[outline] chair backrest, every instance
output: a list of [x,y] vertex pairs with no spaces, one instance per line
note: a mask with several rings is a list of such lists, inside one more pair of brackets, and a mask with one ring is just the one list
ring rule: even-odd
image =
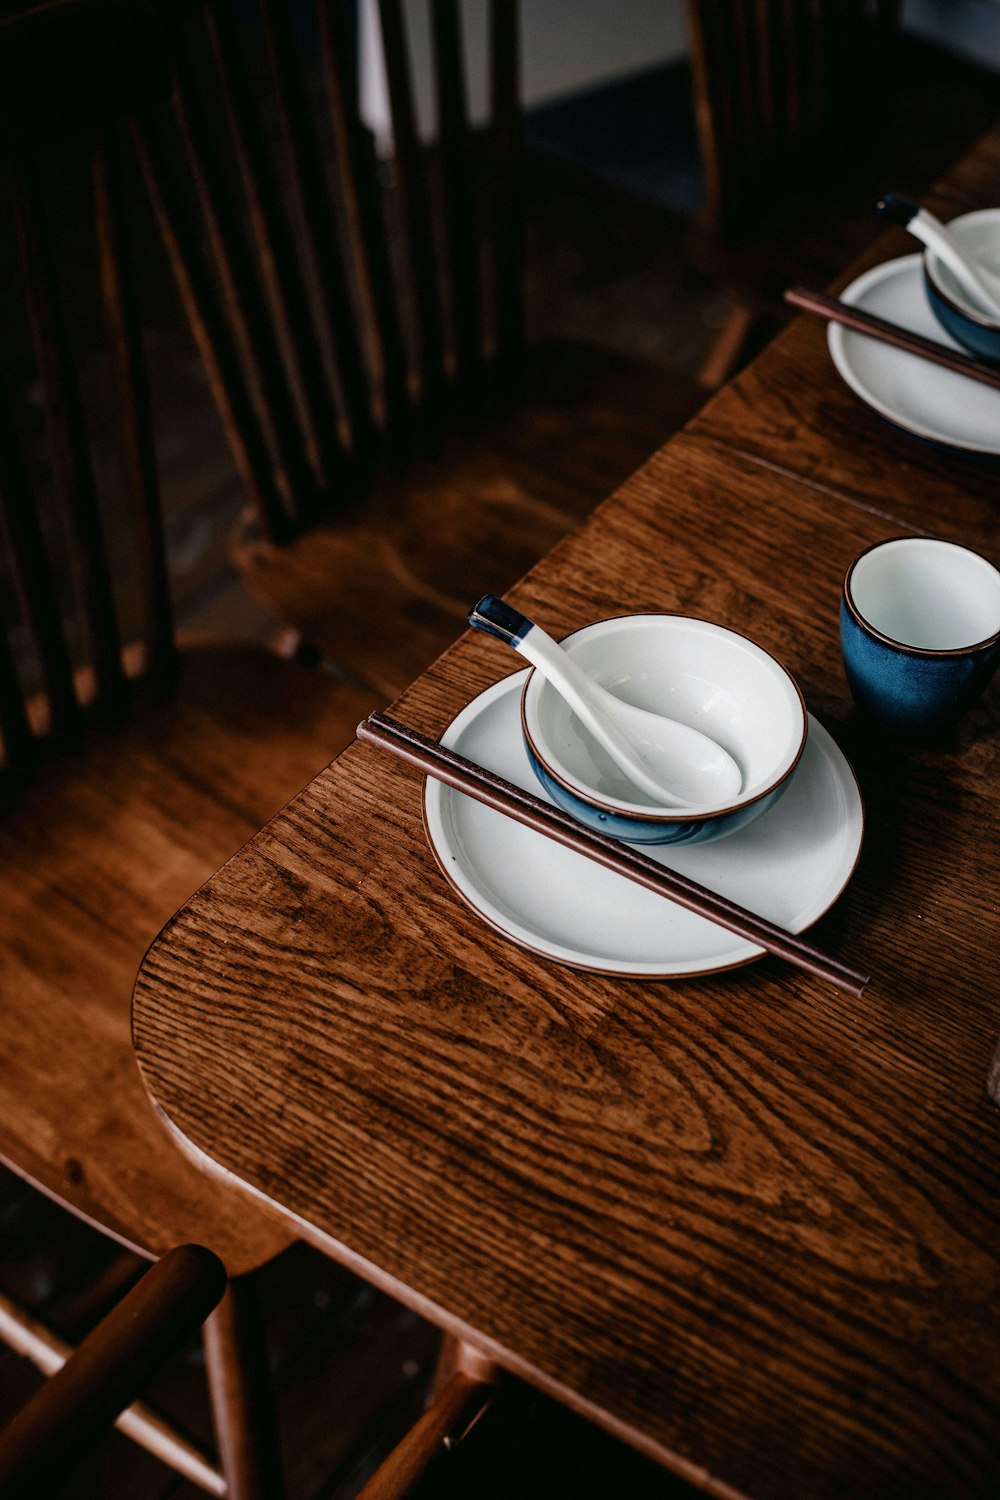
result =
[[516,160],[519,117],[517,0],[490,0],[490,121],[485,132],[473,131],[467,107],[459,0],[429,0],[438,130],[429,149],[419,135],[402,0],[376,0],[392,129],[391,157],[382,161],[360,113],[357,47],[348,0],[245,0],[212,0],[165,16],[173,75],[170,117],[136,119],[133,132],[169,256],[240,473],[266,536],[283,541],[323,510],[347,500],[367,476],[381,446],[398,444],[418,413],[423,421],[439,412],[449,392],[467,392],[492,362],[503,362],[520,341],[520,247]]
[[[164,673],[173,661],[173,632],[150,414],[127,234],[122,164],[115,134],[115,119],[166,86],[144,5],[127,0],[61,0],[0,22],[0,163],[5,189],[0,241],[8,289],[0,393],[0,599],[0,763],[8,768],[31,759],[42,742],[73,727],[84,708],[98,709],[120,701],[128,675]],[[103,357],[89,372],[89,384],[107,389],[103,411],[116,431],[103,436],[96,455],[106,469],[111,453],[111,484],[118,490],[113,525],[103,510],[95,470],[92,402],[80,374],[94,342],[81,333],[87,289],[104,313]],[[52,222],[69,198],[75,205],[66,225]],[[76,207],[77,198],[92,200],[85,227]],[[24,353],[17,345],[18,317],[23,309]]]
[[794,174],[817,175],[853,140],[853,127],[863,128],[865,95],[876,98],[888,45],[898,23],[899,0],[688,0],[687,8],[696,119],[705,181],[704,228],[722,238],[747,224],[776,191],[787,187]]
[[[282,541],[359,491],[382,447],[394,445],[517,350],[520,338],[520,247],[516,157],[519,124],[517,0],[490,0],[490,122],[484,133],[472,129],[466,102],[459,0],[429,0],[439,130],[430,148],[420,140],[401,0],[376,0],[393,133],[392,157],[382,160],[361,117],[352,0],[50,0],[0,22],[0,143],[10,222],[0,214],[0,255],[9,260],[8,285],[19,279],[30,364],[5,341],[0,348],[0,515],[5,545],[0,571],[0,766],[29,760],[43,741],[72,727],[82,711],[117,704],[131,675],[166,672],[174,659],[171,601],[130,235],[141,207],[156,224],[239,474],[265,536]],[[93,365],[96,321],[81,310],[93,300],[103,305],[103,362]],[[143,256],[143,287],[158,272]]]

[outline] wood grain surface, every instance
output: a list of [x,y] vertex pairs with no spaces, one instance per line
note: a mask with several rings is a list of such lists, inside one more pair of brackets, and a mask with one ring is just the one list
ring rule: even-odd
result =
[[[423,834],[419,780],[356,742],[185,905],[146,957],[135,991],[134,1038],[148,1088],[181,1134],[219,1166],[298,1216],[313,1241],[713,1494],[773,1499],[993,1497],[1000,1481],[1000,1119],[984,1087],[1000,1024],[995,982],[1000,688],[996,683],[945,742],[906,749],[876,735],[853,710],[841,666],[836,613],[844,570],[860,549],[903,530],[930,530],[972,542],[996,560],[995,470],[887,429],[835,380],[818,327],[803,319],[521,581],[510,599],[557,635],[608,614],[665,609],[697,614],[743,630],[784,661],[855,767],[866,804],[865,848],[847,891],[813,932],[831,952],[875,971],[861,1000],[849,1000],[768,958],[740,971],[675,983],[617,980],[575,972],[523,951],[487,929],[441,878]],[[505,647],[467,633],[396,701],[393,715],[436,737],[472,696],[512,670]],[[954,175],[968,196],[998,181],[998,134]],[[871,259],[909,249],[884,236]]]
[[[135,989],[135,1042],[149,1088],[181,1132],[223,1166],[306,1221],[314,1238],[544,1385],[718,1495],[985,1496],[1000,1478],[998,1330],[1000,1130],[983,1086],[1000,1021],[989,959],[995,950],[997,691],[990,693],[946,746],[904,751],[870,737],[850,707],[837,646],[837,599],[846,562],[897,524],[694,436],[677,437],[525,580],[512,599],[560,634],[604,613],[687,610],[743,629],[781,657],[855,765],[869,811],[865,852],[846,894],[817,930],[829,948],[877,970],[863,998],[850,1002],[767,959],[745,971],[676,984],[608,980],[558,967],[490,934],[440,878],[422,832],[419,783],[358,744],[327,769],[183,909],[148,956]],[[432,735],[511,663],[501,647],[466,636],[398,701],[394,713]]]
[[[897,529],[928,531],[989,550],[997,536],[997,498],[1000,493],[1000,459],[949,450],[920,440],[895,427],[869,408],[840,380],[828,352],[826,326],[814,318],[799,317],[781,334],[761,357],[737,377],[695,417],[689,428],[708,440],[743,453],[767,468],[795,474],[833,501],[850,500],[897,521]],[[895,231],[835,286],[838,292],[862,269],[893,257],[885,251],[889,242],[900,255],[912,252],[902,231]]]

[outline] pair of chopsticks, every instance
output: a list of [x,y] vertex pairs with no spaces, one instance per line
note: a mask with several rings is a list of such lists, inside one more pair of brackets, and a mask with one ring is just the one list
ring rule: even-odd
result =
[[827,295],[800,287],[792,287],[784,293],[785,301],[800,310],[814,314],[890,345],[938,364],[943,367],[1000,390],[1000,370],[972,357],[950,349],[937,342],[903,328],[896,324]]
[[665,867],[637,849],[591,831],[560,810],[404,724],[376,711],[357,727],[358,738],[403,760],[424,774],[429,775],[584,856],[706,918],[767,951],[858,998],[871,977],[827,955],[809,943],[692,880]]

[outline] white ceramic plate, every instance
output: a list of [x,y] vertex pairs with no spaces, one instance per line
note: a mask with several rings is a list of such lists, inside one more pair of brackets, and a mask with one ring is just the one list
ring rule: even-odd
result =
[[[491,926],[517,944],[574,967],[617,975],[661,978],[714,972],[753,961],[763,950],[428,777],[424,795],[424,818],[429,841],[442,871],[460,896]],[[810,717],[809,738],[799,767],[780,802],[757,822],[715,843],[683,848],[647,848],[652,857],[797,933],[824,913],[842,892],[855,866],[864,832],[861,798],[851,768],[829,734]],[[543,796],[522,746],[519,707],[525,671],[500,681],[470,703],[442,735],[442,743],[522,787]]]
[[[1000,456],[1000,391],[831,322],[828,328],[828,344],[836,369],[851,389],[866,403],[890,421],[920,437],[973,452]],[[966,353],[936,321],[925,295],[922,273],[922,257],[919,253],[883,263],[858,278],[841,295],[843,300],[937,341],[950,348]]]

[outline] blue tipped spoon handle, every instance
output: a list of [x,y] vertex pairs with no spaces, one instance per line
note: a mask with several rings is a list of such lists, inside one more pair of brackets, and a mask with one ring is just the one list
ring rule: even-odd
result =
[[533,626],[533,622],[504,601],[492,595],[485,595],[469,613],[469,624],[500,639],[515,648]]

